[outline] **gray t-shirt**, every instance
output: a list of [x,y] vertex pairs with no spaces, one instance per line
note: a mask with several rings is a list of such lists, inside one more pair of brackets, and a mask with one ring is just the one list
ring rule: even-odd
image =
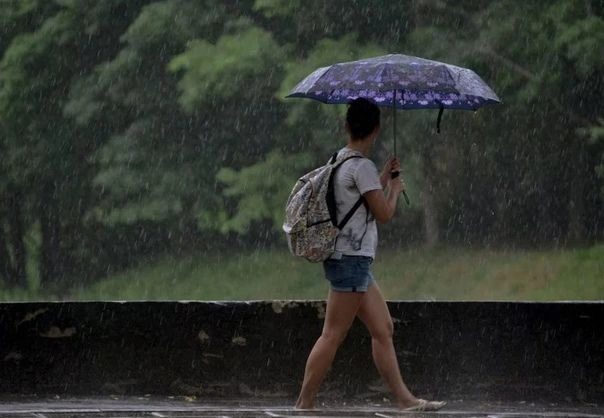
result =
[[[334,190],[337,207],[338,221],[342,219],[354,205],[362,194],[372,190],[382,189],[377,168],[373,162],[366,158],[353,158],[345,162],[337,169],[334,179]],[[375,219],[365,206],[362,204],[340,232],[336,243],[335,254],[331,257],[336,259],[340,255],[355,255],[375,257],[378,239],[377,225]]]

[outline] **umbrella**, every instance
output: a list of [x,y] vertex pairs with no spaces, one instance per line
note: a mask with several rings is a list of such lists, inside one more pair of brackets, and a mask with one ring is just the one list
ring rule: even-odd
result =
[[[309,98],[330,104],[346,104],[359,97],[367,98],[379,106],[400,109],[440,109],[437,121],[437,132],[440,132],[440,121],[444,109],[455,109],[476,110],[486,105],[500,103],[500,100],[490,87],[472,70],[436,61],[399,54],[391,54],[361,60],[339,63],[326,67],[319,68],[297,84],[286,97],[296,97]],[[396,140],[394,136],[394,152],[396,155]]]
[[[399,54],[391,54],[361,60],[339,63],[326,67],[319,68],[298,83],[286,97],[291,98],[299,97],[313,99],[330,104],[347,104],[359,97],[369,99],[379,106],[397,109],[439,109],[436,132],[440,132],[440,122],[444,109],[453,109],[476,110],[487,105],[500,103],[500,100],[490,87],[472,70],[436,61]],[[393,116],[393,137],[394,155],[396,155],[396,118]],[[406,193],[405,198],[409,204]]]

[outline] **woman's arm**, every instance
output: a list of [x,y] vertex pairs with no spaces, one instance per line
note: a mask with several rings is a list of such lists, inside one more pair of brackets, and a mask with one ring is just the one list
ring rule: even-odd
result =
[[380,180],[383,190],[372,190],[365,193],[364,196],[371,212],[378,222],[385,223],[389,221],[395,214],[398,196],[403,189],[402,180],[401,178],[392,179],[392,173],[396,172],[400,172],[400,163],[397,157],[391,157],[385,164],[380,176]]
[[386,191],[378,189],[369,191],[364,194],[365,199],[372,214],[379,223],[387,223],[395,214],[399,194],[400,194],[403,189],[403,182],[399,177],[394,179],[389,179],[387,184]]

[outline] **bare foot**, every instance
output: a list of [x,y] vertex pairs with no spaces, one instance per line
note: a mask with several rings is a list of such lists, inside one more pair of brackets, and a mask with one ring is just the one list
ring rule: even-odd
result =
[[299,398],[296,403],[295,408],[296,409],[306,410],[310,409],[314,409],[314,402],[305,401]]
[[397,407],[402,410],[404,410],[408,408],[413,407],[419,404],[420,403],[420,399],[413,397],[413,398],[397,401]]

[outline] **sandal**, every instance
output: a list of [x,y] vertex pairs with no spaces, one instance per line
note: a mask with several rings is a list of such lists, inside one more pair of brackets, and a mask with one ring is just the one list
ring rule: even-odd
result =
[[442,401],[428,401],[424,399],[419,399],[419,403],[413,406],[403,409],[403,411],[436,411],[440,409],[446,405],[446,402]]

